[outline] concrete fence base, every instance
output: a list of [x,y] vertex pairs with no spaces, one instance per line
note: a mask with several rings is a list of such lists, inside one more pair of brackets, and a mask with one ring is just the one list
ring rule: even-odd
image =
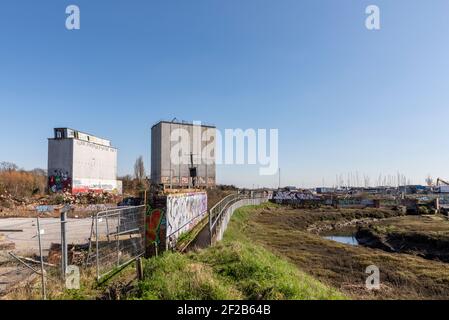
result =
[[221,220],[216,227],[216,230],[212,238],[212,243],[215,243],[221,241],[226,230],[228,226],[230,220],[235,211],[240,208],[247,206],[261,205],[262,204],[268,202],[268,198],[255,198],[253,199],[243,199],[236,202],[230,205],[225,211],[222,216]]

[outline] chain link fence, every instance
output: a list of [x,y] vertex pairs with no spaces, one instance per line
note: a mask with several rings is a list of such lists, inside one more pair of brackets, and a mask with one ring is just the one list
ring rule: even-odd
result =
[[1,222],[0,232],[2,236],[0,248],[0,296],[16,299],[37,297],[40,293],[43,299],[47,297],[46,288],[55,284],[62,285],[66,277],[67,269],[69,265],[79,268],[85,268],[90,239],[92,219],[66,219],[66,213],[62,213],[61,218],[28,218],[6,219]]
[[100,212],[89,218],[68,219],[66,212],[61,214],[61,218],[10,218],[0,220],[0,299],[46,299],[53,290],[77,289],[76,281],[72,283],[70,281],[78,276],[78,287],[80,272],[84,272],[95,279],[95,275],[98,280],[129,263],[145,253],[145,206],[121,208]]
[[89,264],[96,264],[97,278],[99,281],[104,277],[123,267],[139,257],[145,255],[145,215],[146,206],[122,208],[100,212],[94,216],[91,247],[89,251]]

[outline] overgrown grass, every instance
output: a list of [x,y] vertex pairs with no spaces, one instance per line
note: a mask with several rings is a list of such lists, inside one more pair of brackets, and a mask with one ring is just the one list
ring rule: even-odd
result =
[[[64,281],[59,278],[59,272],[47,272],[46,287],[47,300],[115,300],[127,298],[127,284],[135,278],[136,273],[133,264],[121,270],[121,273],[109,281],[98,285],[96,278],[96,270],[92,269],[81,269],[80,276],[80,288],[77,290],[66,289]],[[42,291],[41,280],[40,276],[33,275],[32,280],[16,287],[8,293],[0,298],[0,300],[43,300]]]
[[[335,222],[348,221],[348,216],[375,217],[377,213],[372,209],[336,210],[332,208],[312,210],[306,209],[295,209],[279,206],[267,205],[262,208],[251,212],[251,217],[242,227],[246,235],[254,242],[262,245],[270,251],[285,257],[299,268],[320,281],[338,289],[352,299],[446,299],[449,291],[449,264],[425,259],[415,255],[392,253],[360,246],[351,246],[325,239],[320,235],[308,231],[311,225],[320,227],[336,215],[340,215],[342,219]],[[426,230],[426,233],[447,228],[439,217],[398,217],[388,218],[391,214],[380,209],[379,214],[383,214],[386,219],[375,223],[390,228],[394,226],[397,230],[409,228],[408,230]],[[381,290],[367,290],[365,284],[367,276],[365,269],[371,265],[377,265],[381,271]]]
[[261,246],[253,243],[245,236],[245,223],[251,212],[251,206],[239,210],[234,214],[223,241],[216,246],[185,255],[177,253],[167,253],[160,257],[147,260],[145,267],[145,280],[140,283],[137,297],[143,299],[153,299],[174,300],[187,299],[191,300],[238,299],[276,300],[301,299],[340,299],[344,298],[342,294],[331,288],[322,284],[299,270],[296,266],[270,252]]

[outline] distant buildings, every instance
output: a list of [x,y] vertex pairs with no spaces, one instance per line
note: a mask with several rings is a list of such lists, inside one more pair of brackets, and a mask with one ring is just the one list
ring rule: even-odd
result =
[[441,185],[443,186],[439,186],[435,187],[435,192],[438,193],[449,193],[449,186],[445,185]]
[[153,126],[151,130],[151,179],[153,184],[163,185],[167,187],[179,188],[190,187],[212,187],[216,185],[216,161],[215,155],[216,133],[216,128],[211,126],[175,121],[170,122],[166,121],[161,121]]
[[335,188],[320,187],[316,188],[316,190],[317,195],[318,194],[333,193],[335,193],[337,190]]
[[122,189],[121,182],[117,180],[117,149],[111,146],[111,142],[79,131],[67,128],[56,128],[54,131],[54,137],[48,140],[48,186],[51,193],[59,192],[82,193],[92,191],[97,192],[101,192],[105,191],[110,192],[121,193]]

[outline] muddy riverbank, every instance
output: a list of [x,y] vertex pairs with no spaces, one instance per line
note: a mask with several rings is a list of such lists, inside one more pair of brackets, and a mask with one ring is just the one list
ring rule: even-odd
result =
[[359,243],[365,246],[372,248],[381,249],[388,252],[412,254],[423,258],[449,263],[449,220],[444,216],[432,215],[434,216],[409,216],[398,218],[388,219],[360,227],[356,233],[355,236]]
[[[400,212],[371,209],[340,210],[331,208],[311,209],[294,209],[270,204],[252,210],[245,232],[252,240],[261,244],[275,253],[287,258],[295,264],[302,270],[312,275],[319,280],[336,288],[353,298],[360,299],[446,299],[449,295],[449,264],[420,257],[412,254],[388,252],[384,250],[344,244],[323,238],[320,232],[329,231],[336,231],[342,225],[357,225],[356,221],[360,222],[369,219],[377,224],[392,219],[403,220]],[[374,291],[367,290],[365,283],[367,278],[366,267],[376,265],[380,271],[381,289]],[[418,225],[423,224],[418,221]]]

